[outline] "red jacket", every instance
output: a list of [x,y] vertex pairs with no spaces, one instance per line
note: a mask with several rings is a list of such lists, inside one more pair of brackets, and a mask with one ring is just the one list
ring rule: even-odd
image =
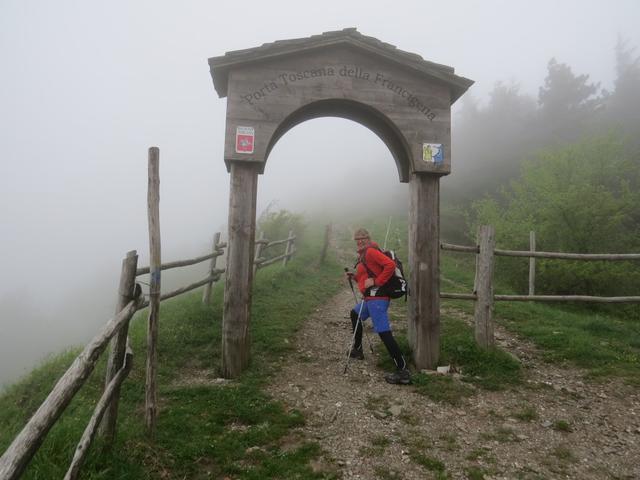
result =
[[[368,289],[364,287],[365,280],[371,276],[363,264],[364,261],[369,270],[373,273],[374,283],[375,288],[384,285],[390,279],[394,272],[396,267],[395,262],[380,251],[377,243],[371,241],[360,253],[359,259],[354,277],[358,284],[359,289],[364,295]],[[376,296],[375,298],[384,298],[388,299],[390,297],[384,297]],[[365,299],[374,298],[366,295]]]

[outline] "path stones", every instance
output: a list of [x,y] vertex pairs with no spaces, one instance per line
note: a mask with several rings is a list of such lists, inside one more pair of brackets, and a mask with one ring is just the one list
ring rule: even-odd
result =
[[[566,449],[565,454],[581,461],[562,463],[562,478],[578,478],[582,480],[601,480],[603,471],[611,472],[612,478],[638,478],[637,453],[640,440],[640,392],[620,383],[594,384],[584,379],[583,372],[574,367],[544,362],[541,353],[505,330],[499,334],[521,359],[525,368],[526,384],[495,393],[476,387],[474,395],[459,406],[437,403],[417,393],[413,387],[400,389],[384,382],[377,355],[367,354],[363,362],[351,362],[347,374],[343,376],[345,339],[349,329],[346,323],[330,327],[312,315],[295,339],[288,338],[309,354],[309,362],[290,357],[268,390],[273,396],[284,401],[286,406],[298,405],[308,421],[299,429],[303,438],[318,441],[327,460],[339,479],[380,479],[375,470],[376,466],[404,480],[421,480],[434,476],[419,463],[413,453],[442,462],[448,478],[466,478],[465,469],[472,467],[491,472],[491,478],[558,478],[558,462],[553,452],[559,445]],[[321,311],[324,316],[339,318],[352,307],[353,299],[350,289],[329,300]],[[540,417],[533,421],[525,421],[509,416],[524,406],[530,406]],[[558,431],[552,427],[559,420],[569,421],[576,431]],[[375,445],[374,440],[383,436],[390,442]],[[369,398],[382,399],[378,405],[368,403]],[[323,472],[325,467],[320,462],[315,468]],[[401,325],[402,319],[394,318],[395,325]]]
[[403,409],[402,406],[395,404],[397,405],[393,405],[389,408],[389,412],[394,416],[399,416],[402,412]]

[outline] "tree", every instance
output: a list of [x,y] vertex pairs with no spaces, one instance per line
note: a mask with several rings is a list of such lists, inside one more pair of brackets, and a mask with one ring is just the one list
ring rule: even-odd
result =
[[575,76],[570,66],[557,62],[553,57],[548,64],[548,71],[544,86],[540,87],[538,101],[540,108],[540,118],[549,137],[562,141],[574,141],[579,137],[588,121],[593,120],[594,114],[603,100],[595,95],[599,92],[599,84],[589,83],[589,75],[583,75]]
[[608,94],[607,101],[608,110],[607,115],[609,121],[619,125],[627,131],[636,133],[640,131],[640,57],[635,56],[635,47],[630,47],[627,41],[619,38],[615,48],[616,64],[616,79],[614,85],[614,91]]
[[[514,181],[499,196],[475,202],[473,206],[474,218],[473,232],[479,224],[495,225],[497,241],[502,248],[527,248],[529,231],[535,231],[539,250],[583,253],[640,252],[640,238],[637,233],[640,227],[640,166],[635,160],[640,152],[630,156],[620,135],[612,134],[583,140],[578,143],[546,151],[533,160],[524,164],[520,178]],[[538,280],[542,290],[549,293],[617,294],[628,293],[638,294],[637,287],[640,283],[639,268],[631,269],[628,265],[599,262],[585,262],[547,261],[540,263]],[[524,289],[526,281],[526,264],[510,262],[504,269],[508,280],[520,290]]]
[[494,190],[502,183],[517,174],[521,160],[532,147],[531,130],[531,123],[535,116],[535,100],[520,92],[520,85],[513,82],[509,83],[497,82],[490,94],[487,106],[480,108],[471,100],[460,113],[460,125],[453,129],[452,147],[455,151],[456,164],[452,166],[456,174],[448,182],[446,188],[456,189],[468,198],[475,198],[480,194]]

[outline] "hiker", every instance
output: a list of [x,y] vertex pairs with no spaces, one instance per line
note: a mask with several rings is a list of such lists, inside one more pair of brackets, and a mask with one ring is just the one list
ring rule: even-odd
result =
[[407,364],[397,343],[392,334],[387,312],[389,307],[390,297],[384,293],[384,285],[394,273],[396,266],[395,262],[384,254],[379,248],[378,244],[372,241],[368,231],[361,227],[353,234],[357,245],[358,260],[355,273],[346,273],[357,282],[359,289],[364,297],[364,301],[357,304],[350,312],[354,342],[349,353],[350,358],[364,359],[362,344],[362,322],[371,317],[374,330],[379,336],[396,366],[396,371],[385,375],[385,379],[388,383],[397,384],[411,384],[411,376]]

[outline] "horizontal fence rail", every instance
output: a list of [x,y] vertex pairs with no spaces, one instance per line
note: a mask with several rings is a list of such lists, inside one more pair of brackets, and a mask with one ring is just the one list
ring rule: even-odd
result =
[[[282,260],[284,267],[295,252],[295,243],[296,237],[291,230],[287,238],[280,240],[270,241],[264,238],[264,232],[261,232],[259,238],[255,240],[255,248],[253,264],[253,273],[256,274],[257,270]],[[281,255],[270,258],[261,257],[266,249],[283,244],[286,244],[285,252]]]
[[271,241],[266,244],[264,248],[268,248],[274,246],[283,244],[297,240],[295,236],[291,236],[287,238],[282,240]]
[[[202,280],[193,283],[184,287],[179,288],[170,292],[165,293],[160,296],[160,300],[163,301],[174,297],[195,289],[202,286],[219,280],[221,276],[221,274],[225,272],[225,269],[216,270],[217,273]],[[149,304],[149,300],[146,300],[140,304],[139,310],[146,308]]]
[[462,252],[473,253],[479,253],[479,246],[463,246],[445,243],[441,243],[440,247],[442,250]]
[[595,260],[612,261],[619,261],[640,260],[640,254],[584,254],[568,253],[554,252],[532,251],[519,251],[495,249],[493,253],[497,256],[520,257],[542,258],[576,260],[587,260],[591,261]]
[[439,298],[454,299],[476,300],[477,300],[477,296],[476,294],[454,293],[441,293]]
[[531,301],[554,302],[579,302],[602,303],[640,303],[640,296],[614,297],[588,296],[576,295],[494,295],[494,301]]
[[[440,293],[440,298],[450,299],[473,300],[476,304],[474,319],[476,326],[476,341],[484,347],[493,344],[492,310],[494,301],[574,302],[603,303],[640,303],[640,296],[626,296],[610,297],[583,295],[535,295],[535,259],[540,258],[564,260],[597,261],[631,261],[640,260],[640,254],[635,253],[623,254],[587,254],[535,251],[536,243],[535,232],[530,232],[529,238],[530,244],[530,250],[526,251],[499,249],[495,248],[494,231],[493,227],[487,226],[481,226],[478,232],[478,245],[472,246],[465,246],[443,243],[439,244],[442,250],[466,253],[472,253],[476,255],[476,274],[473,293],[452,293],[444,292]],[[515,257],[529,258],[529,295],[499,295],[493,293],[493,272],[494,256]],[[484,305],[478,308],[480,293],[482,293]]]
[[[175,268],[188,266],[197,264],[215,257],[224,255],[224,251],[221,249],[226,248],[226,243],[216,245],[218,250],[212,253],[191,259],[185,260],[181,260],[167,263],[160,266],[160,270],[166,270]],[[136,276],[138,276],[150,273],[150,266],[138,268],[136,272]]]

